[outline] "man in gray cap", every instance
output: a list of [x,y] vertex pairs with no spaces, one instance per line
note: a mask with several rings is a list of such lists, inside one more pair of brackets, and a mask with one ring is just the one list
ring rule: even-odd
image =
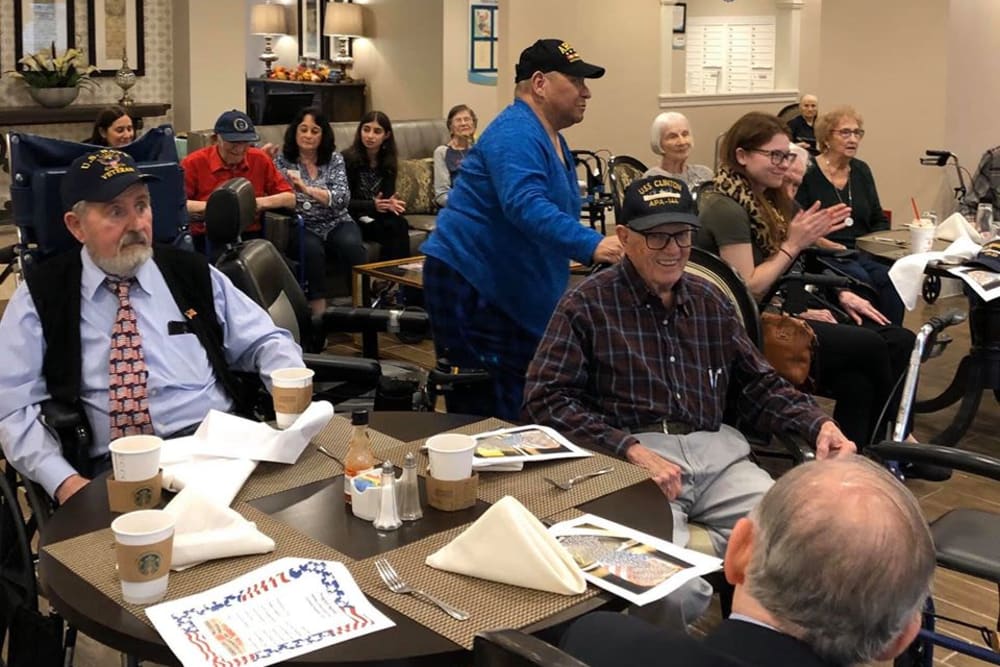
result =
[[[109,442],[117,437],[136,434],[172,435],[198,425],[211,408],[226,411],[243,406],[231,370],[257,373],[268,388],[273,369],[303,366],[301,351],[288,332],[275,326],[268,315],[199,254],[153,244],[150,194],[145,181],[155,178],[141,173],[132,158],[119,150],[103,149],[76,159],[61,183],[65,225],[83,247],[48,259],[32,269],[12,297],[0,322],[0,388],[0,439],[7,462],[62,503],[109,465]],[[90,452],[65,451],[40,418],[41,404],[51,398],[84,411],[92,434]]]
[[627,257],[620,265],[599,273],[568,292],[558,305],[528,371],[525,398],[526,419],[555,428],[577,444],[617,456],[647,469],[670,503],[674,519],[674,542],[685,545],[689,518],[707,527],[716,554],[723,555],[730,531],[772,485],[771,477],[749,460],[749,443],[739,431],[721,422],[732,384],[740,389],[736,407],[742,419],[762,434],[795,434],[814,444],[820,460],[855,451],[855,447],[812,399],[781,379],[749,339],[730,301],[708,281],[685,273],[694,229],[700,226],[692,198],[684,182],[670,177],[656,176],[632,182],[626,192],[617,231]]
[[436,352],[454,366],[487,370],[493,381],[486,391],[465,391],[448,397],[448,410],[517,419],[521,407],[525,371],[556,302],[567,286],[571,258],[585,264],[617,261],[622,253],[619,241],[581,225],[579,188],[573,158],[560,131],[582,121],[591,93],[586,81],[604,76],[605,69],[585,62],[572,46],[560,40],[543,38],[522,52],[516,68],[515,101],[493,120],[462,164],[463,175],[450,195],[447,207],[438,215],[435,232],[420,250],[427,256],[423,271],[426,308],[433,323]]
[[[276,168],[272,159],[265,151],[252,146],[259,138],[251,119],[242,111],[232,110],[220,115],[214,127],[213,144],[193,152],[184,158],[181,165],[184,170],[188,213],[192,216],[191,231],[197,242],[201,240],[204,230],[203,216],[208,198],[219,185],[233,178],[240,177],[248,178],[254,189],[258,212],[281,208],[295,209],[295,191]],[[259,223],[250,227],[247,231],[257,231]]]

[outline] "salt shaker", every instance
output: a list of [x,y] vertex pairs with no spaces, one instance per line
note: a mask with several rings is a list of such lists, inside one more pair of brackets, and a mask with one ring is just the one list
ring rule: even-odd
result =
[[373,523],[376,530],[383,531],[390,531],[398,529],[402,525],[397,508],[394,467],[390,461],[386,460],[382,466],[379,506],[378,512]]
[[400,518],[405,521],[421,520],[422,516],[419,494],[416,458],[412,452],[408,452],[404,458],[402,475],[400,481],[399,496]]

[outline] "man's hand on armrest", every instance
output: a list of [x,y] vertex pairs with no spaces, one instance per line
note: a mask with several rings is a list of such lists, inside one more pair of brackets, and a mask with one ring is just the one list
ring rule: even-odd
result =
[[63,504],[74,494],[88,484],[90,480],[78,474],[72,474],[64,480],[57,488],[55,492],[55,499],[59,505]]
[[823,423],[817,436],[815,446],[817,459],[826,459],[849,455],[855,453],[857,449],[855,443],[847,438],[833,420]]
[[625,457],[628,461],[649,471],[652,480],[656,483],[670,502],[677,498],[681,491],[682,485],[682,469],[637,442],[626,448]]

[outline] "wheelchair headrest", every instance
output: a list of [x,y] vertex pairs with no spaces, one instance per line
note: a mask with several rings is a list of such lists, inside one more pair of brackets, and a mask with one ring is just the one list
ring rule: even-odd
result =
[[244,230],[251,225],[256,216],[256,200],[253,186],[247,178],[237,177],[229,180],[220,185],[209,197],[206,204],[205,216],[206,234],[210,243],[224,245],[236,242]]

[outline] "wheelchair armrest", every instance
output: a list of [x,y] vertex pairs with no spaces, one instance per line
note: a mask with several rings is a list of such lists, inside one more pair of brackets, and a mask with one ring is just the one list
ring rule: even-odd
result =
[[372,359],[307,353],[302,356],[307,367],[315,372],[314,381],[319,382],[347,382],[364,385],[376,386],[381,376],[381,366],[378,361]]
[[824,248],[817,246],[810,246],[802,251],[800,255],[810,258],[816,257],[817,258],[822,257],[840,259],[854,259],[858,257],[858,251],[854,249],[844,249]]
[[884,441],[867,446],[864,453],[881,461],[905,461],[943,466],[1000,481],[1000,459],[976,452],[936,445],[889,441]]
[[379,332],[403,333],[427,336],[430,331],[430,323],[426,312],[419,310],[391,310],[334,306],[329,308],[319,317],[314,319],[314,329],[326,332],[348,332],[352,333]]
[[504,629],[480,632],[474,638],[473,654],[475,667],[499,667],[503,665],[546,665],[550,667],[586,667],[586,664],[556,647],[536,637],[515,629]]
[[58,431],[65,429],[70,429],[88,425],[85,416],[78,406],[70,405],[55,399],[49,399],[41,404],[41,412],[44,423],[51,428]]

